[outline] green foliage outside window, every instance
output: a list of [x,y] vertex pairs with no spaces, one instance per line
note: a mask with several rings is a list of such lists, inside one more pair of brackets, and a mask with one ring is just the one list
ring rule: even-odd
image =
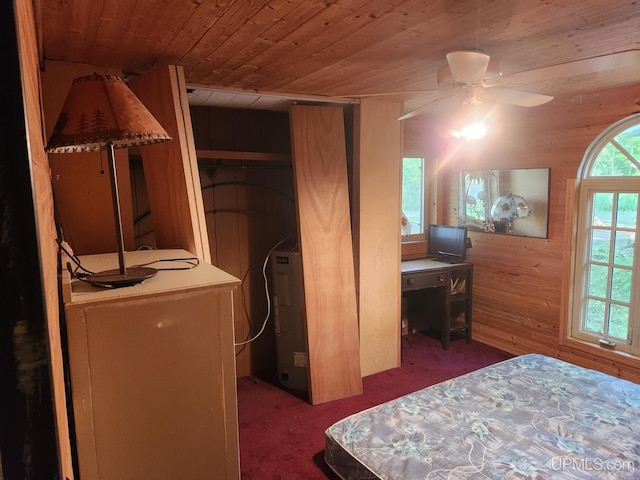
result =
[[422,158],[403,158],[403,165],[402,188],[402,210],[410,221],[412,234],[422,233],[424,228],[423,222],[424,214],[424,163]]

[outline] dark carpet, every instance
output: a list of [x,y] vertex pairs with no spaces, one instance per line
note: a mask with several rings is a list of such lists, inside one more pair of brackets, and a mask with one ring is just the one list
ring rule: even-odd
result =
[[238,399],[241,466],[242,478],[248,480],[335,479],[339,478],[325,465],[324,458],[324,430],[344,417],[428,386],[506,359],[512,355],[477,342],[467,343],[462,340],[452,341],[449,350],[443,350],[439,341],[419,333],[410,335],[410,344],[404,339],[403,343],[401,367],[363,378],[363,395],[313,406],[306,401],[306,393],[285,391],[268,375],[260,377],[246,377],[238,379]]

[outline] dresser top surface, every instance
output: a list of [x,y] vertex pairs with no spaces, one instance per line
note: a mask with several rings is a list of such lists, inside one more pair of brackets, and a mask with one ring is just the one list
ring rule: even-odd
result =
[[[194,256],[182,249],[170,249],[166,250],[145,250],[125,252],[126,267],[145,265],[159,270],[156,275],[135,285],[119,288],[107,288],[97,287],[80,280],[71,280],[70,285],[70,299],[65,303],[69,304],[118,299],[130,297],[154,295],[192,289],[208,287],[233,288],[240,284],[240,280],[224,271],[201,260],[196,260]],[[89,255],[79,257],[82,267],[94,272],[118,268],[118,259],[116,253]]]

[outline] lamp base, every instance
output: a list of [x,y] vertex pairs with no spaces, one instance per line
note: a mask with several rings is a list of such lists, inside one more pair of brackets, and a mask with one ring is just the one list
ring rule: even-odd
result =
[[153,277],[157,274],[157,270],[153,268],[143,267],[132,267],[125,269],[125,273],[121,274],[119,269],[108,270],[92,274],[84,278],[85,281],[95,286],[112,288],[116,288],[134,285],[140,283],[149,278]]

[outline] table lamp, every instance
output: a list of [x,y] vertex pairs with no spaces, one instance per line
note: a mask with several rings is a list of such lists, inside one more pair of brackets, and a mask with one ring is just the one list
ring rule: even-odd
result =
[[118,76],[93,74],[74,79],[69,92],[46,149],[47,153],[68,153],[107,150],[119,262],[119,268],[91,274],[85,280],[95,285],[106,287],[120,287],[134,285],[156,274],[156,269],[144,267],[127,268],[125,262],[121,215],[114,156],[114,149],[163,142],[172,139],[159,123]]

